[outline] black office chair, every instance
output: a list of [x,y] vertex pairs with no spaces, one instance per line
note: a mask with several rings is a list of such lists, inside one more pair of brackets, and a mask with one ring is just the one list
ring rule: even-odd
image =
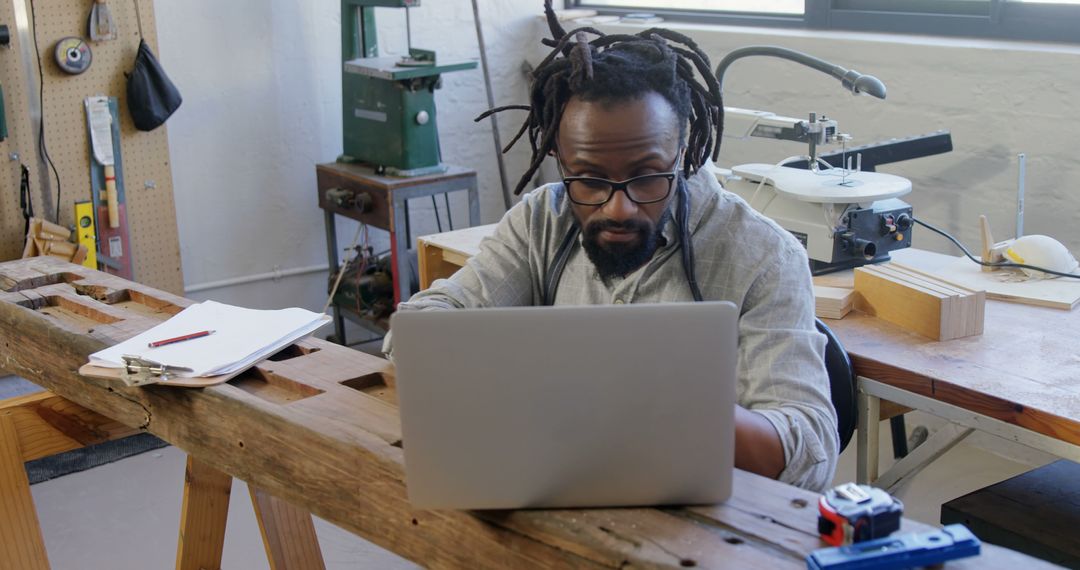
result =
[[839,451],[843,451],[849,443],[857,424],[857,406],[855,378],[851,361],[846,351],[834,333],[819,319],[815,319],[816,328],[827,337],[824,359],[830,382],[831,398],[838,420]]

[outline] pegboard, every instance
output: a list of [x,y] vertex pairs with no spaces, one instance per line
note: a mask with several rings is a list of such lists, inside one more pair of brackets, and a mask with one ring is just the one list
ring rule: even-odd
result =
[[[0,0],[0,23],[10,26],[11,46],[0,50],[0,82],[4,92],[9,138],[0,144],[0,160],[5,164],[0,195],[0,260],[20,258],[24,234],[24,222],[19,205],[20,161],[29,168],[35,215],[54,221],[57,202],[57,181],[37,148],[38,122],[31,117],[32,98],[37,96],[38,69],[33,43],[34,17],[36,22],[37,43],[44,77],[43,106],[46,145],[60,178],[60,224],[72,228],[74,202],[91,198],[90,168],[91,158],[84,101],[87,96],[102,95],[118,97],[120,108],[121,153],[135,281],[180,295],[183,285],[166,125],[147,133],[134,128],[127,107],[125,72],[132,70],[140,39],[135,4],[141,17],[143,37],[158,56],[153,0],[109,0],[108,4],[119,32],[116,41],[89,42],[87,22],[94,0]],[[53,51],[57,41],[70,35],[84,38],[92,49],[93,61],[87,72],[73,76],[61,72],[53,60]]]

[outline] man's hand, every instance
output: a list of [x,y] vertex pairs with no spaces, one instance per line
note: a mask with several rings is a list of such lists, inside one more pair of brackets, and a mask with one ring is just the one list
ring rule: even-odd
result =
[[746,409],[741,406],[736,406],[735,415],[735,467],[771,478],[777,479],[786,466],[784,453],[780,438],[773,425],[763,416]]

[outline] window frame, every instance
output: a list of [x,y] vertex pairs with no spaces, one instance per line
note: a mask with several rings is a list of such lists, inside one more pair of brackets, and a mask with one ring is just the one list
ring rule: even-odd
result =
[[[955,37],[1073,43],[1080,44],[1080,5],[1030,3],[1008,0],[988,0],[986,14],[957,14],[875,9],[876,5],[883,4],[882,0],[804,0],[804,14],[796,15],[657,8],[620,8],[590,4],[589,0],[565,0],[567,8],[596,9],[600,14],[621,15],[647,11],[662,17],[667,21],[689,21],[707,24],[895,33]],[[910,6],[921,4],[918,0],[888,0],[889,5],[906,4]]]

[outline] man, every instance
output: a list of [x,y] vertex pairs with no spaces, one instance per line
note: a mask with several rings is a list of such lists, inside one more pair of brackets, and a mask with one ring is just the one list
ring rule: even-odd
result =
[[[735,463],[738,467],[810,489],[823,490],[832,480],[838,447],[836,422],[823,361],[825,338],[815,330],[812,287],[805,250],[790,234],[720,187],[715,177],[703,167],[721,134],[722,103],[706,57],[689,39],[664,29],[633,36],[602,36],[592,42],[565,35],[547,4],[548,18],[555,40],[553,53],[534,72],[531,107],[526,126],[534,150],[533,163],[517,187],[519,193],[547,155],[554,156],[564,181],[533,190],[503,217],[493,236],[482,243],[480,253],[450,279],[438,281],[398,307],[399,311],[523,305],[681,302],[699,300],[730,300],[740,308]],[[695,82],[694,67],[706,77],[707,87]]]

